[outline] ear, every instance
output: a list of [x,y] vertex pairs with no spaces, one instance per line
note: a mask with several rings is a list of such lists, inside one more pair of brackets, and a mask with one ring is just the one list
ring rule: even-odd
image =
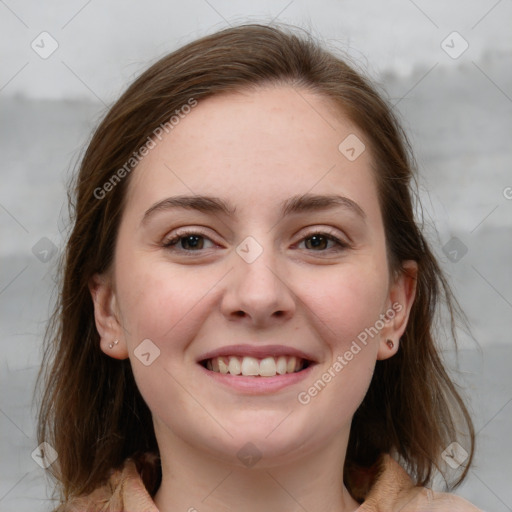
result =
[[416,294],[416,288],[418,269],[417,262],[412,260],[402,261],[402,268],[396,276],[394,280],[390,285],[387,304],[387,308],[380,317],[384,319],[385,324],[380,333],[379,348],[377,358],[379,360],[384,360],[394,355],[398,351],[400,338],[405,331],[411,310]]
[[100,348],[106,354],[117,359],[124,359],[128,358],[128,352],[121,323],[120,324],[117,308],[117,303],[115,294],[110,277],[104,275],[96,274],[89,280],[89,288],[94,304],[94,311],[96,327],[100,337]]

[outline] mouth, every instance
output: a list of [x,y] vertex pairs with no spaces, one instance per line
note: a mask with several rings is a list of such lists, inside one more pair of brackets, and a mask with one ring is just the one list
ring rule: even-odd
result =
[[305,370],[314,364],[312,360],[291,355],[269,356],[259,357],[230,355],[228,356],[218,356],[201,360],[199,364],[209,371],[225,375],[229,374],[233,376],[265,378],[274,377],[288,374],[299,373]]

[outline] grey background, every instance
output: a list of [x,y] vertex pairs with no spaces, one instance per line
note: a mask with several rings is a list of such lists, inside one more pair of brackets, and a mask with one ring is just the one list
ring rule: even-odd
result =
[[[0,370],[0,511],[50,510],[49,493],[45,472],[30,456],[36,446],[32,400],[34,381],[41,355],[41,339],[55,293],[56,264],[67,233],[66,184],[88,138],[108,106],[137,74],[165,53],[193,39],[235,23],[279,21],[309,29],[328,46],[344,51],[386,90],[411,137],[420,169],[420,190],[428,236],[472,325],[472,336],[461,330],[459,358],[446,346],[446,359],[469,401],[477,433],[477,458],[466,482],[456,492],[488,511],[512,511],[512,445],[510,438],[512,419],[512,337],[512,227],[512,154],[510,140],[512,129],[512,2],[508,0],[435,2],[402,0],[387,1],[260,1],[195,0],[185,3],[158,1],[147,2],[53,1],[48,2],[0,0],[0,110],[1,114],[0,247]],[[47,57],[52,41],[42,31],[48,32],[59,47]]]

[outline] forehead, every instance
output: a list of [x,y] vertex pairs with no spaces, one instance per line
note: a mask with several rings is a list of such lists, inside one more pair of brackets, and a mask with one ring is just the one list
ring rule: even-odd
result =
[[347,140],[360,153],[365,137],[346,115],[329,99],[309,91],[288,86],[279,86],[219,95],[200,100],[161,141],[155,139],[156,145],[143,159],[131,176],[127,204],[139,209],[146,207],[170,195],[211,195],[228,198],[239,212],[262,205],[267,211],[272,203],[281,203],[286,197],[307,193],[341,193],[360,203],[365,203],[367,209],[375,209],[376,192],[369,150],[365,150],[355,159],[349,159],[344,151]]

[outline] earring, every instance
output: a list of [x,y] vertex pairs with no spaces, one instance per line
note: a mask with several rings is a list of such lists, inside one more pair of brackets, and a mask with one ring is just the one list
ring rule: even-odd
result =
[[394,344],[393,340],[389,339],[387,339],[386,343],[390,350],[394,348]]
[[115,340],[114,342],[109,344],[109,349],[111,349],[120,342],[118,341],[120,340]]

